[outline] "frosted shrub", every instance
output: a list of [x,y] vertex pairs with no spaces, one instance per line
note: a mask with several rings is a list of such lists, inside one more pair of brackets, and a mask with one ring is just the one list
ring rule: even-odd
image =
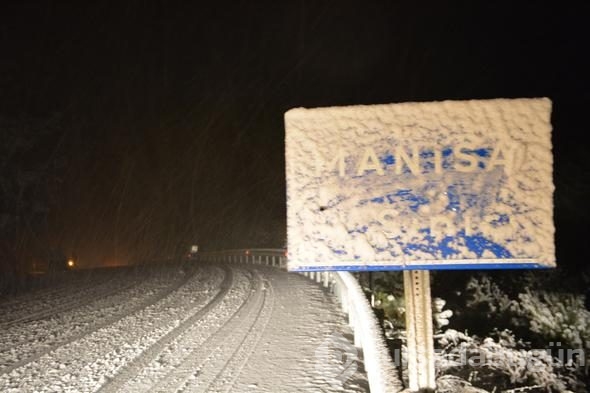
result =
[[465,306],[490,313],[502,313],[513,310],[516,306],[516,302],[510,299],[490,277],[486,275],[482,275],[481,277],[472,277],[467,283],[466,288],[468,295]]
[[444,310],[446,303],[445,299],[437,298],[432,299],[432,308],[433,320],[435,331],[439,332],[446,326],[450,324],[450,319],[453,315],[453,310]]
[[449,375],[445,375],[438,378],[436,382],[437,386],[436,393],[487,393],[487,391],[480,389],[475,387],[470,383],[461,378]]
[[550,293],[542,291],[536,292],[527,291],[519,295],[520,302],[519,306],[520,312],[530,320],[530,330],[546,339],[564,344],[576,348],[588,348],[590,341],[590,312],[584,308],[584,297],[579,295],[560,293]]
[[377,291],[374,293],[375,299],[375,308],[383,310],[384,318],[392,324],[396,329],[405,329],[405,302],[403,297],[399,297],[389,293]]
[[491,329],[509,329],[515,332],[520,337],[529,337],[528,321],[519,311],[518,292],[511,295],[507,294],[504,287],[498,284],[487,274],[479,274],[466,281],[462,303],[457,304],[457,309],[451,325],[466,329],[472,334],[483,336],[487,335]]
[[561,364],[556,364],[550,354],[543,350],[533,350],[526,348],[526,344],[516,339],[510,331],[496,332],[496,338],[488,337],[482,340],[450,329],[443,334],[437,336],[437,341],[441,349],[437,351],[437,371],[439,375],[450,374],[461,377],[473,385],[488,389],[499,388],[503,389],[516,386],[538,386],[553,392],[566,392],[566,385],[560,378],[557,368],[562,368]]
[[[585,296],[550,291],[551,288],[561,289],[564,281],[554,274],[539,277],[535,275],[493,277],[486,273],[468,277],[461,297],[453,307],[454,314],[449,326],[468,330],[471,335],[451,329],[444,330],[445,324],[435,325],[438,329],[435,340],[438,345],[437,370],[439,377],[453,375],[474,386],[497,392],[505,391],[550,392],[566,392],[566,388],[579,393],[588,391],[588,356],[590,341],[590,313],[584,306]],[[464,389],[462,382],[450,378],[446,384],[460,383],[456,389]],[[443,288],[437,294],[451,294]],[[514,337],[523,337],[527,341],[518,340]],[[438,311],[433,305],[435,319]]]

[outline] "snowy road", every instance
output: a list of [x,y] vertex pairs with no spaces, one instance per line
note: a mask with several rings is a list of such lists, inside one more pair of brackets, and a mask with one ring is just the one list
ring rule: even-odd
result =
[[65,274],[59,287],[0,301],[0,392],[340,392],[366,392],[368,384],[357,352],[348,339],[350,332],[332,296],[302,276],[263,266],[233,265],[197,265],[183,269],[177,266],[155,266],[132,269],[106,269]]

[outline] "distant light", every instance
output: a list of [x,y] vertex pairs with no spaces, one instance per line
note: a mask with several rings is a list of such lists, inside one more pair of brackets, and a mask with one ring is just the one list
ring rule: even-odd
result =
[[71,259],[70,258],[67,262],[67,266],[71,268],[72,266],[73,268],[75,264],[73,260]]

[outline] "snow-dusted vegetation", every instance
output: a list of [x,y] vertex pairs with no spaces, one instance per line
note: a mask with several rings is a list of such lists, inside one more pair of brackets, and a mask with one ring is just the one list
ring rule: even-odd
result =
[[[587,392],[590,385],[588,373],[588,353],[590,342],[590,317],[584,292],[589,278],[558,270],[545,272],[496,272],[492,273],[462,272],[440,272],[434,274],[433,292],[433,307],[438,392]],[[400,273],[373,273],[372,282],[375,310],[382,319],[392,354],[397,365],[405,366],[405,312]],[[369,285],[368,277],[360,277],[367,289]]]

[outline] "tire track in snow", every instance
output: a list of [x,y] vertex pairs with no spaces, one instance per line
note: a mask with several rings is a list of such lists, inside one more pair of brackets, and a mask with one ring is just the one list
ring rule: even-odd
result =
[[225,276],[220,286],[219,292],[206,304],[196,312],[162,337],[132,361],[126,365],[111,379],[101,386],[98,392],[107,393],[122,391],[126,392],[129,390],[121,390],[125,385],[129,381],[140,373],[148,364],[159,356],[164,351],[165,347],[169,345],[186,331],[218,304],[219,304],[228,293],[234,284],[234,271],[230,268],[224,265]]
[[[206,391],[212,388],[218,389],[223,375],[227,378],[231,377],[231,366],[235,367],[234,371],[238,371],[231,380],[230,387],[263,333],[272,312],[272,298],[267,292],[271,289],[269,285],[265,288],[265,282],[257,271],[249,271],[250,289],[243,303],[220,324],[217,329],[204,338],[202,334],[187,335],[182,343],[182,348],[170,356],[177,359],[177,364],[170,364],[168,373],[153,386],[149,390],[149,392],[179,392]],[[258,331],[254,333],[254,327],[260,327]],[[221,385],[228,381],[224,380]]]
[[[133,299],[139,297],[145,293],[144,285],[149,284],[149,288],[159,291],[175,284],[181,276],[175,276],[170,279],[161,279],[162,268],[153,268],[141,271],[140,275],[135,267],[133,270],[114,270],[105,276],[99,273],[95,276],[93,281],[94,287],[102,287],[102,291],[76,291],[71,294],[65,294],[67,298],[91,298],[87,301],[77,302],[77,307],[72,307],[61,311],[51,308],[45,312],[52,314],[44,318],[32,318],[21,325],[16,324],[6,328],[0,329],[0,342],[7,344],[0,347],[0,356],[8,350],[14,349],[23,352],[27,348],[17,348],[24,344],[47,345],[47,337],[59,338],[57,337],[70,334],[59,327],[65,323],[73,327],[71,334],[75,332],[85,325],[96,322],[90,318],[94,314],[99,314],[98,318],[103,319],[104,314],[119,314],[127,307],[133,305]],[[123,301],[116,302],[120,307],[113,307],[113,298],[124,296]],[[70,276],[70,279],[80,280],[78,277]],[[4,362],[0,361],[0,369]],[[51,303],[52,298],[46,301]]]
[[70,293],[74,290],[82,290],[84,284],[77,282],[72,282],[66,279],[65,281],[56,285],[39,287],[17,295],[11,296],[4,296],[0,297],[0,320],[10,314],[18,313],[25,309],[29,309],[36,306],[33,304],[40,299],[56,297],[63,293]]
[[[13,295],[7,294],[0,295],[0,313],[7,311],[13,314],[25,309],[30,309],[37,300],[48,298],[58,298],[60,294],[64,293],[71,294],[75,291],[82,291],[86,289],[90,286],[97,285],[107,279],[111,279],[120,274],[119,271],[128,271],[132,268],[129,266],[123,266],[112,268],[76,269],[68,271],[62,271],[55,273],[47,273],[43,275],[29,277],[32,281],[28,289]],[[98,282],[96,276],[102,277]],[[0,314],[0,321],[4,316]]]
[[6,329],[16,325],[43,319],[59,313],[62,313],[91,303],[97,300],[97,297],[105,297],[128,289],[140,283],[138,282],[130,283],[125,284],[126,280],[115,277],[107,281],[101,282],[89,288],[81,288],[79,293],[73,294],[81,296],[72,296],[72,294],[67,298],[60,299],[57,295],[53,297],[58,299],[57,304],[49,307],[45,304],[40,305],[41,310],[36,310],[25,312],[25,315],[13,319],[0,321],[0,330]]
[[[273,312],[275,295],[269,280],[262,281],[263,285],[260,289],[264,294],[262,302],[253,322],[237,345],[234,345],[235,349],[231,356],[215,377],[213,383],[208,386],[206,392],[229,392],[233,390],[234,385],[261,339],[270,321]],[[185,391],[190,391],[190,385],[182,389]]]
[[[147,298],[134,306],[119,313],[108,317],[103,318],[77,334],[67,336],[63,339],[46,347],[23,359],[19,360],[0,370],[0,375],[4,374],[8,374],[14,370],[33,362],[63,346],[67,345],[83,338],[107,326],[114,324],[124,318],[160,301],[176,291],[190,280],[197,274],[197,270],[194,270],[189,274],[184,275],[182,279],[176,282],[172,285],[157,293]],[[140,283],[139,281],[131,285],[130,284],[128,289]],[[117,293],[122,291],[115,291],[111,294]]]
[[[232,266],[234,278],[230,289],[219,304],[157,351],[146,367],[139,367],[128,375],[118,391],[136,393],[156,390],[159,382],[174,368],[180,366],[186,379],[178,382],[177,392],[227,392],[231,391],[290,392],[317,391],[356,392],[367,391],[366,377],[358,373],[346,385],[337,388],[333,384],[331,363],[319,370],[314,366],[315,352],[325,339],[335,332],[348,331],[341,313],[337,311],[330,296],[303,277],[261,266]],[[7,374],[0,374],[0,391],[9,393],[48,392],[93,393],[121,377],[123,371],[170,332],[175,331],[186,320],[198,312],[220,292],[220,283],[227,279],[221,266],[212,264],[203,266],[204,278],[192,280],[164,299],[80,339]],[[136,304],[147,295],[139,297],[120,296],[104,302],[121,302],[116,311]],[[151,280],[145,282],[145,291],[151,296],[165,285],[159,281],[156,287]],[[76,320],[70,317],[61,321],[63,329],[69,329]],[[202,356],[195,361],[185,358],[194,351],[201,351]],[[99,309],[97,321],[114,312]],[[260,293],[261,284],[258,275],[262,277],[265,293]],[[232,318],[238,308],[242,311]],[[207,350],[202,348],[208,339]],[[225,331],[220,331],[221,326],[227,326]],[[164,279],[169,283],[173,276]],[[209,339],[214,332],[216,337]],[[236,322],[227,322],[231,318]]]

